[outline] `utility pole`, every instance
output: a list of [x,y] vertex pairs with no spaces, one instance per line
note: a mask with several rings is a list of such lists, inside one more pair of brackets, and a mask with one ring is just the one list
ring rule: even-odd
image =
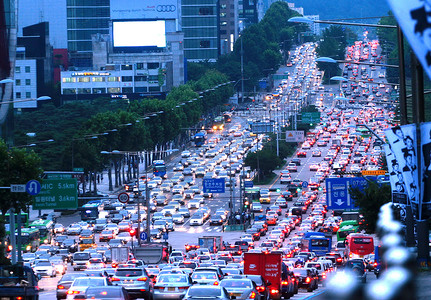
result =
[[241,55],[241,91],[242,94],[241,99],[244,104],[244,75],[243,58],[243,53],[244,55],[243,48],[243,39],[241,36],[241,51],[240,49]]

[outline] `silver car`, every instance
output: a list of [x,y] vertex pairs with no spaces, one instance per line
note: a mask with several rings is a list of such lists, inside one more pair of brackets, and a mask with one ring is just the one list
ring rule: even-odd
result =
[[191,287],[190,287],[187,292],[183,299],[194,299],[217,300],[228,300],[232,298],[230,298],[226,289],[220,286],[215,286],[207,285],[209,286],[201,285],[195,285]]
[[146,270],[142,268],[137,268],[129,267],[127,268],[118,268],[115,273],[111,280],[114,285],[121,285],[127,290],[128,294],[134,297],[141,298],[150,299],[152,291],[152,283],[149,275]]
[[153,299],[182,299],[186,293],[188,289],[192,286],[192,282],[189,276],[183,273],[177,272],[174,270],[167,274],[158,275],[156,282],[154,286]]

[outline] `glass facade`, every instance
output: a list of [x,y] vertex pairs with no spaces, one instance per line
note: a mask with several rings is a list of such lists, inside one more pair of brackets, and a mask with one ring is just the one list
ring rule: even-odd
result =
[[109,33],[110,5],[110,0],[67,0],[67,29],[68,49],[71,56],[71,63],[78,67],[92,67],[92,50],[91,35],[98,33],[105,34]]
[[184,50],[186,58],[192,60],[209,60],[216,61],[219,55],[219,0],[182,0],[182,29],[184,33]]

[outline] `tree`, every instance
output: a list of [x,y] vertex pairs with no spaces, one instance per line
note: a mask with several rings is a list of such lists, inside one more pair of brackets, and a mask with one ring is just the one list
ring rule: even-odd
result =
[[367,233],[375,233],[380,208],[382,205],[391,201],[391,188],[389,184],[379,184],[375,181],[371,180],[367,180],[368,184],[362,191],[358,188],[350,188],[349,191],[351,198],[355,201],[355,205],[359,207],[359,211],[363,216],[365,220],[365,224],[362,225],[362,228],[366,230]]

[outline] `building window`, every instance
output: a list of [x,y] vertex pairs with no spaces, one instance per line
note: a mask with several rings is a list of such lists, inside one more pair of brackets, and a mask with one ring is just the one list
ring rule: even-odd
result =
[[31,92],[26,92],[26,98],[31,98]]
[[208,40],[202,40],[204,41],[200,41],[200,48],[210,48],[210,41]]
[[63,83],[72,83],[76,82],[76,78],[75,77],[69,78],[71,77],[67,78],[69,77],[64,77],[62,80]]
[[158,86],[150,86],[149,89],[150,92],[160,92],[160,87]]
[[78,82],[90,82],[90,77],[79,77],[78,80]]
[[153,82],[158,82],[158,75],[149,75],[148,80],[151,84],[151,82],[155,83]]
[[121,70],[132,70],[133,68],[133,66],[131,65],[121,65]]
[[136,65],[136,69],[139,70],[143,70],[144,68],[144,63],[137,63]]
[[78,88],[78,94],[91,94],[91,88]]
[[108,77],[108,82],[116,82],[120,81],[120,77]]
[[213,13],[212,7],[200,7],[199,10],[199,15],[212,15]]
[[31,79],[25,79],[25,84],[28,85],[26,86],[31,85]]
[[15,85],[18,86],[22,85],[21,84],[21,80],[20,79],[16,79],[15,81]]
[[138,81],[147,81],[147,76],[135,76],[134,78],[135,82]]
[[131,76],[122,76],[122,77],[121,81],[124,82],[131,82],[133,81],[133,77]]
[[105,78],[103,77],[92,77],[92,81],[95,82],[104,82],[105,80]]
[[108,88],[108,93],[120,93],[121,89],[120,91],[120,88]]
[[25,66],[25,73],[30,73],[30,66]]
[[93,94],[102,94],[106,93],[106,88],[93,88]]
[[66,88],[65,90],[64,88],[62,93],[65,95],[76,94],[76,89],[72,88]]
[[227,34],[227,30],[220,30],[220,34],[223,35]]
[[133,93],[133,88],[131,87],[123,87],[122,89],[122,93]]
[[16,92],[16,99],[20,99],[21,97],[21,92]]
[[135,87],[135,93],[140,93],[147,92],[147,87]]
[[18,67],[15,67],[15,73],[21,73],[21,69],[20,66],[16,66]]
[[148,69],[158,69],[159,67],[159,63],[157,62],[155,63],[148,63]]

